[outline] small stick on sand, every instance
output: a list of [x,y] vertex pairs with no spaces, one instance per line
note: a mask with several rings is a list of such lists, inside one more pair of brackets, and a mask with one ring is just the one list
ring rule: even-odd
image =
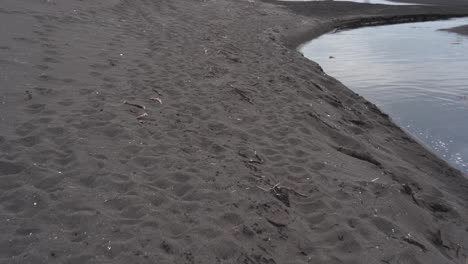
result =
[[274,190],[279,187],[280,183],[279,182],[272,187],[271,188],[270,190]]
[[253,104],[253,103],[250,97],[247,96],[246,92],[238,88],[234,88],[234,92],[235,92],[241,96],[241,100],[244,100],[251,104]]
[[146,113],[143,113],[135,118],[139,120],[142,119],[147,116],[149,115],[145,112]]
[[144,110],[147,108],[143,105],[133,103],[127,102],[129,101],[124,101],[124,105],[125,104],[136,107],[140,108]]
[[162,104],[162,100],[160,98],[156,97],[151,97],[150,100],[156,101],[160,103],[161,104]]
[[252,163],[263,164],[264,162],[264,160],[258,155],[256,151],[254,152],[256,160],[252,159],[248,159],[250,160],[247,162]]

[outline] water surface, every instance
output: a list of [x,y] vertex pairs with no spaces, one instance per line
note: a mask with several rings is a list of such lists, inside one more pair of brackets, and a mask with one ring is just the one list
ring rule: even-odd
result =
[[395,122],[434,151],[438,155],[463,171],[468,172],[468,37],[437,30],[468,24],[468,18],[450,20],[360,28],[324,35],[300,47],[300,51],[308,58],[319,63],[326,73],[336,78],[350,88],[378,106],[392,117]]

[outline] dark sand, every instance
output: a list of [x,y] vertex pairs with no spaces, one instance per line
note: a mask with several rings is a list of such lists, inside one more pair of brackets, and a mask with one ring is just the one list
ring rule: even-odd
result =
[[441,30],[451,32],[455,33],[459,33],[457,34],[468,36],[468,25],[464,25],[460,26],[452,28],[447,29],[443,29]]
[[[300,42],[339,26],[382,21],[421,20],[468,13],[468,7],[391,7],[341,3],[292,3],[281,5],[272,3],[243,1],[133,0],[2,0],[0,8],[0,233],[0,263],[351,263],[465,263],[468,255],[468,180],[408,137],[374,106],[322,72],[319,66],[301,56],[294,48]],[[144,104],[145,109],[123,103]]]

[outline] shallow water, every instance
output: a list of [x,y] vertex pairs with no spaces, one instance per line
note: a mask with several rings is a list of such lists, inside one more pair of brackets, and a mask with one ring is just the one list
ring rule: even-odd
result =
[[350,88],[378,106],[391,116],[393,120],[408,132],[424,143],[438,155],[463,171],[468,172],[468,37],[437,30],[468,24],[468,18],[430,22],[368,27],[327,34],[302,46],[298,49],[308,58],[319,63],[326,73],[336,78]]
[[[408,0],[408,3],[396,2],[389,1],[383,0],[338,0],[334,2],[336,2],[340,1],[349,2],[363,3],[372,4],[377,4],[396,5],[418,5],[410,3],[410,0]],[[286,1],[335,1],[333,0],[283,0]]]

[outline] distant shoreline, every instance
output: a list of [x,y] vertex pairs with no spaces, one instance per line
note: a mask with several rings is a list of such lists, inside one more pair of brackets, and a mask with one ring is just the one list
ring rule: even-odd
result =
[[454,28],[441,29],[441,31],[445,31],[455,33],[466,36],[468,36],[468,25],[461,25],[463,26],[452,27]]
[[[322,21],[309,28],[301,28],[286,34],[282,39],[287,47],[296,49],[306,42],[310,41],[324,34],[337,30],[351,29],[361,27],[408,23],[425,22],[455,18],[468,17],[468,12],[464,9],[457,10],[452,7],[422,6],[387,6],[383,8],[377,6],[386,6],[384,5],[364,4],[349,2],[340,2],[340,5],[344,7],[342,11],[335,7],[332,8],[328,7],[326,2],[316,2],[279,2],[289,8],[301,15],[324,17]],[[376,15],[365,15],[355,14],[354,10],[359,8],[375,10]],[[461,34],[468,34],[468,29],[463,26],[447,30]],[[307,6],[312,3],[316,6],[319,6],[315,12]],[[424,3],[424,1],[416,1],[411,2]],[[335,16],[332,12],[339,13]],[[342,12],[345,15],[338,15]],[[274,1],[268,0],[268,2],[276,2]],[[324,12],[321,14],[322,8]]]

